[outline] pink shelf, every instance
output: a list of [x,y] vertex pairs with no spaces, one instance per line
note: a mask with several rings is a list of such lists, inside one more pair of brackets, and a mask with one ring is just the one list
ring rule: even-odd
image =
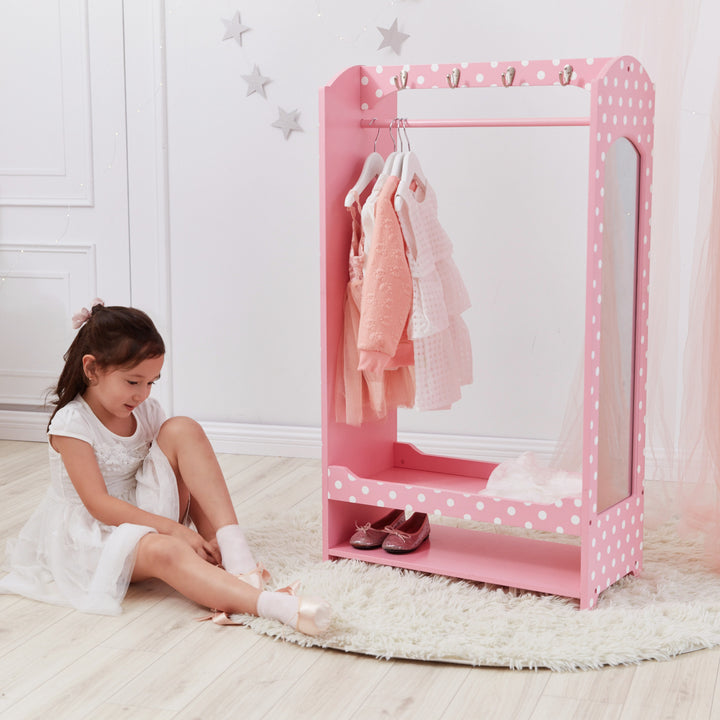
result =
[[417,551],[402,555],[389,554],[381,549],[365,551],[356,549],[345,542],[329,548],[329,557],[355,559],[372,563],[396,566],[401,562],[402,567],[413,570],[506,586],[576,598],[580,598],[580,546],[537,540],[509,535],[481,532],[433,524],[430,538]]

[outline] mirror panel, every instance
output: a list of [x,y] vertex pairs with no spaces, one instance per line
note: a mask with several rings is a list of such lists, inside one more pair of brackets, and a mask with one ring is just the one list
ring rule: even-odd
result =
[[617,138],[609,148],[605,166],[602,260],[600,374],[599,391],[598,512],[604,510],[631,494],[632,464],[633,370],[639,175],[639,155],[634,145],[625,138]]

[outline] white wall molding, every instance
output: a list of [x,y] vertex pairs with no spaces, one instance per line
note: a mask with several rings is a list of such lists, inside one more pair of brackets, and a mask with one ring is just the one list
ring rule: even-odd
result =
[[[37,83],[46,83],[46,87],[27,88],[27,77],[20,72],[9,79],[3,89],[3,109],[10,115],[6,120],[12,129],[12,143],[0,156],[0,173],[3,177],[0,205],[31,206],[93,206],[94,196],[88,14],[88,0],[69,0],[55,5],[58,11],[43,13],[43,22],[32,21],[34,26],[31,30],[24,23],[29,22],[24,15],[14,15],[11,7],[0,9],[0,21],[9,24],[22,23],[16,34],[17,42],[6,43],[0,50],[0,66],[17,67],[29,63],[28,54],[32,54],[34,61],[49,69],[41,74],[33,75]],[[35,123],[25,123],[25,117],[35,117]]]
[[[322,443],[320,427],[201,422],[203,427],[217,453],[275,456],[284,457],[320,458]],[[542,460],[548,460],[554,449],[553,441],[513,438],[506,438],[427,434],[423,433],[399,433],[398,439],[415,445],[425,452],[489,461],[501,462],[519,456],[522,452],[533,451]],[[45,442],[49,413],[0,409],[0,439]],[[646,479],[672,480],[675,476],[669,472],[671,453],[656,448],[646,449]]]

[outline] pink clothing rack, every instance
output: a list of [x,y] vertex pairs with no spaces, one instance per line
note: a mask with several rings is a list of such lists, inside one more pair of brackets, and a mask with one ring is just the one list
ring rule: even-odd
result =
[[[641,64],[633,57],[610,58],[397,66],[353,66],[344,71],[320,92],[320,173],[323,484],[323,554],[326,559],[349,558],[575,598],[582,609],[596,607],[601,592],[624,576],[638,574],[642,568],[644,498],[643,494],[647,357],[647,336],[654,88]],[[355,181],[374,140],[371,132],[397,118],[397,94],[444,87],[446,92],[476,92],[475,88],[503,86],[510,92],[517,86],[570,86],[589,93],[590,106],[588,118],[496,118],[407,120],[407,128],[551,126],[589,126],[588,143],[589,159],[587,225],[584,393],[581,497],[546,505],[479,495],[496,463],[427,455],[408,444],[397,442],[397,416],[355,427],[336,422],[334,406],[336,364],[347,278],[351,222],[342,199]],[[598,507],[598,469],[600,368],[604,226],[606,167],[609,148],[620,138],[630,141],[638,156],[638,181],[634,303],[630,454],[627,496],[607,507]],[[553,533],[551,540],[433,524],[430,540],[413,553],[393,556],[381,550],[356,550],[348,542],[357,524],[375,521],[393,507],[479,522]],[[386,155],[393,149],[389,132],[376,137],[377,151]],[[576,544],[557,542],[557,535],[575,535]]]

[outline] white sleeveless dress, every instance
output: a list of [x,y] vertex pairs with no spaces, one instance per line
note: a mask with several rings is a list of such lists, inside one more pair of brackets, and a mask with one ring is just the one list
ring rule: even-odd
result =
[[[156,531],[149,527],[131,524],[108,526],[95,519],[84,506],[66,471],[60,455],[49,445],[50,485],[45,496],[17,537],[8,541],[5,567],[10,573],[0,579],[0,593],[12,593],[51,603],[70,606],[86,612],[118,615],[132,575],[137,544],[145,534]],[[79,396],[57,412],[47,434],[77,438],[89,443],[93,448],[109,494],[156,514],[178,521],[179,501],[176,479],[168,460],[153,442],[166,416],[156,399],[149,398],[133,411],[138,426],[131,437],[118,436],[102,425],[83,398]]]

